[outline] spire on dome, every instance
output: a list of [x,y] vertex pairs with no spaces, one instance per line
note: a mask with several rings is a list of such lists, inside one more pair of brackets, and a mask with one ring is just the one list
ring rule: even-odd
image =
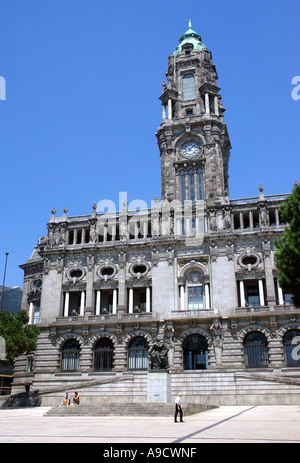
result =
[[204,44],[202,42],[201,36],[195,32],[192,28],[191,20],[189,20],[188,26],[188,30],[181,36],[179,40],[180,44],[174,51],[174,55],[178,55],[182,50],[182,46],[186,43],[190,43],[193,45],[193,49],[196,50],[200,51],[206,48]]

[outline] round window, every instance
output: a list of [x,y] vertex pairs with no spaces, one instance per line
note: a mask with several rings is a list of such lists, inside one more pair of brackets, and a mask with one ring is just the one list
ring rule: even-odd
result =
[[33,284],[34,288],[37,289],[41,289],[42,285],[42,280],[40,279],[38,279],[34,281]]

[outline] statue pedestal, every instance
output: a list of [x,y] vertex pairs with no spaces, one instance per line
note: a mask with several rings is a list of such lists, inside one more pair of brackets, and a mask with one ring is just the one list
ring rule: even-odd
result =
[[152,371],[148,371],[147,376],[147,403],[167,403],[171,402],[171,379],[169,374],[164,370],[156,370]]

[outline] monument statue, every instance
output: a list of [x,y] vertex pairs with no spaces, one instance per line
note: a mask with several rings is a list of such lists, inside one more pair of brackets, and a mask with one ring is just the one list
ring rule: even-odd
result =
[[150,362],[150,370],[164,370],[168,369],[169,366],[168,361],[168,350],[165,345],[163,341],[157,336],[152,347],[149,352]]

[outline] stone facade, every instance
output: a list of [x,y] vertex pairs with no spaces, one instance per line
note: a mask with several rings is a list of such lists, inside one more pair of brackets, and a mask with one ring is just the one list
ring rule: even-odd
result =
[[286,225],[282,223],[278,209],[286,195],[265,196],[261,185],[257,197],[234,200],[229,198],[228,171],[231,144],[223,116],[224,110],[211,53],[190,26],[173,55],[169,55],[168,68],[160,99],[162,104],[162,122],[156,134],[161,160],[161,201],[156,197],[150,210],[128,211],[126,202],[118,214],[98,214],[96,204],[89,215],[69,218],[66,208],[60,218],[53,209],[48,225],[48,235],[40,239],[30,259],[21,267],[24,271],[24,284],[22,308],[28,311],[31,323],[38,323],[41,331],[36,351],[18,358],[15,364],[13,393],[39,390],[44,404],[57,404],[64,390],[82,389],[83,402],[147,402],[148,353],[157,337],[163,340],[168,352],[168,396],[173,398],[181,389],[190,403],[223,404],[268,403],[299,403],[299,360],[291,353],[292,339],[300,334],[299,310],[292,305],[290,295],[284,295],[277,281],[277,272],[274,260],[274,240],[281,236]]

